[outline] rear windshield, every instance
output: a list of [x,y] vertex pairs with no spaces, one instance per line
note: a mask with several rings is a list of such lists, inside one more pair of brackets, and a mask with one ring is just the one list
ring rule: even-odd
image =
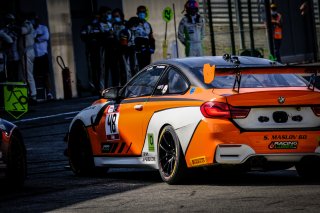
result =
[[[276,87],[307,87],[307,82],[304,78],[299,75],[293,74],[243,74],[241,78],[241,82],[240,87],[243,88],[255,88]],[[211,84],[206,84],[209,88],[213,87],[214,88],[232,88],[234,84],[235,79],[235,75],[229,75],[225,76],[216,76],[214,80]],[[203,73],[202,68],[194,69],[194,72],[199,79],[199,80],[203,81]]]

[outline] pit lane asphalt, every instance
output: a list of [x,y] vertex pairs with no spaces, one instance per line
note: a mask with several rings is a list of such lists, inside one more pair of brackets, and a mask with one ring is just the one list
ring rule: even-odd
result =
[[300,212],[319,212],[320,202],[320,181],[307,181],[298,177],[294,169],[282,171],[268,172],[253,172],[241,175],[229,175],[211,174],[206,171],[196,170],[183,185],[170,186],[162,182],[157,171],[138,169],[111,169],[105,175],[97,177],[75,177],[68,168],[68,162],[62,151],[67,147],[63,140],[69,124],[72,118],[77,112],[91,104],[98,97],[90,97],[63,101],[57,101],[31,106],[31,111],[18,121],[15,121],[6,115],[1,114],[1,117],[15,122],[22,131],[27,149],[28,155],[28,176],[24,188],[17,190],[8,187],[0,179],[0,212],[42,212],[46,211],[61,212],[176,212],[277,212],[281,211],[290,212],[295,211]]

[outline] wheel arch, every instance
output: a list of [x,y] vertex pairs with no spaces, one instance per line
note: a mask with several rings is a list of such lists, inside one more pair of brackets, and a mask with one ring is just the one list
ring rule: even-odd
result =
[[10,143],[11,145],[12,137],[16,137],[21,143],[22,147],[23,145],[24,152],[26,155],[26,149],[23,138],[21,131],[17,128],[14,128],[11,135]]
[[203,117],[198,107],[178,107],[180,108],[175,108],[163,110],[158,112],[154,113],[149,122],[146,134],[145,140],[145,144],[142,152],[147,152],[148,148],[148,134],[154,134],[156,141],[156,147],[158,144],[161,132],[168,125],[172,126],[179,140],[179,143],[183,151],[185,157],[186,150],[190,142],[192,136],[199,122]]
[[[165,127],[170,126],[173,128],[176,135],[178,139],[180,147],[182,148],[181,143],[179,136],[176,132],[176,128],[170,123],[166,123],[164,124],[163,124],[159,130],[158,135],[157,142],[156,144],[158,145],[160,138],[162,132]],[[185,155],[184,151],[183,153],[182,153],[184,157]]]
[[[93,151],[92,152],[92,147],[91,140],[86,127],[84,122],[80,119],[76,119],[70,127],[68,138],[68,152],[70,147],[70,143],[74,144],[73,143],[72,141],[71,143],[71,139],[72,129],[75,128],[82,128],[83,126],[83,130],[80,131],[85,131],[85,133],[89,141],[90,149],[91,154]],[[77,143],[76,141],[75,143]]]

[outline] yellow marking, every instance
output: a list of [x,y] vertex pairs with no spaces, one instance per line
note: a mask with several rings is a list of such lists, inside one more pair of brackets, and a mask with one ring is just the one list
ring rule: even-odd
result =
[[190,159],[192,167],[193,166],[198,166],[207,164],[206,157],[204,156],[200,156],[202,157],[198,157],[196,158]]
[[211,66],[209,65],[211,64],[204,64],[203,71],[204,81],[206,84],[210,84],[214,79],[215,75],[215,65]]

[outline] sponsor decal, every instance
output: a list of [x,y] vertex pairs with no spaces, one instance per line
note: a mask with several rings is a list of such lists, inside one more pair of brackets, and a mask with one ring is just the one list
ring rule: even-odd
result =
[[105,143],[101,144],[101,152],[104,153],[115,153],[116,150],[118,146],[118,143]]
[[167,92],[168,86],[169,85],[165,85],[162,90],[162,94],[165,94]]
[[154,146],[154,138],[153,133],[148,133],[148,147],[150,152],[154,152],[155,151]]
[[190,159],[192,167],[193,166],[198,166],[202,165],[207,164],[206,157],[204,156],[200,157],[198,157],[196,158]]
[[191,87],[190,94],[193,94],[195,92],[196,88],[194,86],[192,89]]
[[102,143],[101,148],[102,153],[109,153],[111,149],[111,145],[113,144],[103,144]]
[[125,143],[124,142],[120,143],[115,142],[111,143],[107,143],[109,142],[105,143],[102,143],[101,146],[101,152],[104,153],[115,153],[117,149],[119,144],[121,144],[120,148],[119,148],[117,153],[122,153],[124,149],[125,145]]
[[296,141],[272,141],[269,145],[269,149],[297,149],[298,145],[298,142]]
[[148,152],[144,152],[142,153],[143,159],[141,159],[145,162],[156,161],[156,160],[155,156],[149,156],[149,153]]
[[157,90],[162,90],[164,86],[165,85],[159,85],[157,88]]
[[110,113],[114,112],[114,107],[115,109],[114,105],[110,105],[108,108],[108,111],[106,112]]
[[118,111],[119,105],[110,105],[109,107],[108,105],[107,113],[114,113]]

